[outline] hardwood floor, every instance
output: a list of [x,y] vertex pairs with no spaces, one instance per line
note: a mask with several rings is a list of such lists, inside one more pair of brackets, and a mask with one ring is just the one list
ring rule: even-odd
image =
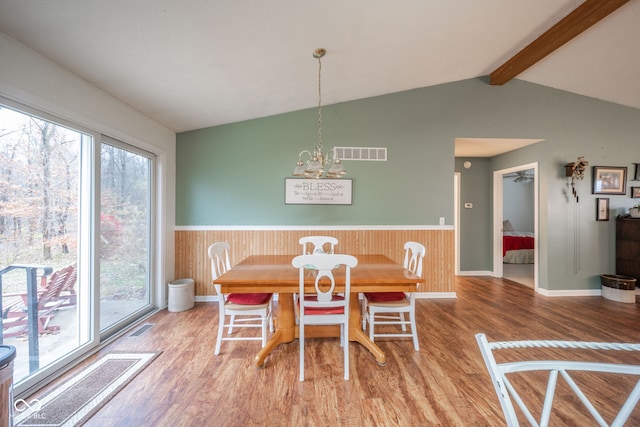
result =
[[[351,343],[351,380],[342,379],[341,350],[336,339],[307,339],[306,382],[298,382],[298,342],[282,345],[273,352],[264,369],[255,369],[251,363],[259,348],[257,342],[226,342],[219,357],[213,355],[218,305],[211,303],[198,303],[194,309],[179,313],[160,312],[148,320],[155,325],[140,336],[125,335],[100,352],[162,350],[162,354],[92,418],[86,426],[326,426],[407,426],[411,425],[484,426],[506,425],[474,336],[478,332],[486,333],[490,341],[530,339],[550,339],[615,342],[640,342],[640,304],[617,303],[598,297],[546,297],[534,294],[532,290],[505,280],[473,277],[457,277],[457,299],[417,300],[421,351],[415,353],[410,339],[377,341],[388,356],[386,366],[378,366],[372,356],[358,344]],[[632,386],[633,381],[599,378],[588,381],[586,390],[597,395],[604,406],[603,415],[611,422],[610,407],[626,397],[618,392]],[[567,403],[560,385],[555,406],[559,415],[554,415],[551,425],[595,425],[589,417],[581,418],[584,411],[574,399]],[[615,351],[606,353],[605,358],[640,365],[640,353]],[[636,408],[628,425],[640,425],[640,408]]]
[[503,263],[503,278],[516,282],[533,289],[535,288],[535,283],[534,274],[535,264],[513,264]]

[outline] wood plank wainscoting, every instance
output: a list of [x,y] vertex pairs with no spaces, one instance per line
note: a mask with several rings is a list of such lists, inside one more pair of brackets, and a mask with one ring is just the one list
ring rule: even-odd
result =
[[210,264],[206,249],[213,243],[223,241],[229,242],[231,247],[230,257],[232,266],[250,255],[271,254],[299,254],[301,249],[298,243],[299,238],[308,235],[327,235],[336,237],[339,241],[335,252],[351,254],[366,253],[381,253],[402,264],[404,242],[412,240],[422,243],[426,248],[426,255],[424,261],[424,271],[426,283],[419,287],[419,293],[432,293],[434,297],[455,297],[454,269],[454,227],[426,227],[388,228],[365,228],[361,227],[330,229],[274,228],[251,228],[237,229],[210,227],[176,227],[175,236],[175,278],[194,278],[196,299],[202,300],[208,296],[216,295],[211,281]]

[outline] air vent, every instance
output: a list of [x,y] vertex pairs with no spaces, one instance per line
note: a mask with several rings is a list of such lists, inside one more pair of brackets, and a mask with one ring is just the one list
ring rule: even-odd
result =
[[387,161],[387,148],[377,147],[335,147],[338,157],[342,160],[376,161]]
[[144,324],[137,330],[130,335],[131,337],[136,336],[136,337],[141,335],[155,325],[153,324]]

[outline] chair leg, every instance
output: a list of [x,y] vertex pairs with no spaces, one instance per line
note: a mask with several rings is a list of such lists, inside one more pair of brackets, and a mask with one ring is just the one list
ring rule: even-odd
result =
[[343,331],[342,338],[344,342],[344,370],[344,379],[349,381],[349,349],[348,332],[349,330],[347,325],[343,323],[341,326]]
[[413,340],[414,347],[415,351],[419,351],[419,347],[417,329],[416,324],[415,315],[413,312],[409,314],[410,316],[411,331]]
[[299,349],[300,357],[300,368],[299,381],[304,381],[304,326],[300,325],[299,330],[299,341],[300,351]]
[[370,310],[368,320],[369,336],[371,341],[374,342],[374,320],[375,312],[371,310],[371,307]]
[[233,331],[233,328],[235,319],[235,315],[231,315],[230,317],[230,321],[228,330],[228,334],[231,335]]
[[219,324],[217,337],[216,341],[216,345],[214,353],[215,355],[219,355],[220,351],[221,343],[224,332],[224,323],[225,317],[224,312],[223,312],[219,314]]
[[262,318],[262,329],[261,327],[262,333],[262,347],[265,347],[267,342],[267,323],[269,322],[270,318],[265,314]]
[[405,320],[405,316],[404,312],[400,312],[399,314],[399,318],[402,323],[401,326],[403,332],[406,332],[407,328],[406,327]]

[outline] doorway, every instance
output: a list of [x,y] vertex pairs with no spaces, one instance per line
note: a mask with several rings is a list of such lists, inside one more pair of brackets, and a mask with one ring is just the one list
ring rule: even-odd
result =
[[538,287],[538,225],[539,211],[538,178],[538,163],[530,163],[506,169],[495,171],[493,183],[494,191],[494,276],[509,279],[532,288],[537,291]]

